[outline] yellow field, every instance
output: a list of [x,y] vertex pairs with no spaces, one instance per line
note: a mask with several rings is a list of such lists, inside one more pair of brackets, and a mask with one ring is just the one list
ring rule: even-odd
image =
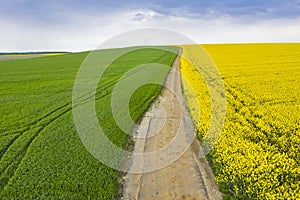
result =
[[[300,199],[300,168],[299,164],[300,160],[300,60],[300,44],[241,44],[231,45],[203,45],[217,66],[226,89],[226,118],[223,130],[209,157],[212,161],[217,177],[217,182],[221,189],[230,193],[237,198],[266,199]],[[211,99],[205,82],[197,71],[201,68],[202,59],[194,53],[196,46],[183,46],[183,56],[192,62],[188,63],[183,57],[181,61],[181,71],[183,78],[189,82],[196,93],[197,102],[193,98],[192,89],[183,82],[185,95],[193,118],[198,129],[198,136],[202,141],[205,137],[210,123],[211,113]],[[195,111],[198,103],[201,113]]]

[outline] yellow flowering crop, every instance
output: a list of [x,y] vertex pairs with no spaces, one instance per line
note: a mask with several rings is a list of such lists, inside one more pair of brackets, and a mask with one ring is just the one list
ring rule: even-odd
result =
[[[214,170],[216,174],[216,180],[220,188],[224,189],[238,199],[300,199],[300,120],[300,44],[228,44],[224,45],[203,45],[216,64],[221,75],[226,89],[226,118],[222,133],[213,148],[213,152],[209,156],[212,161]],[[192,87],[197,96],[191,96],[192,90],[183,81],[184,92],[193,118],[197,127],[200,139],[204,137],[210,123],[211,111],[211,99],[205,83],[197,70],[201,64],[201,59],[194,56],[195,46],[182,46],[183,54],[181,61],[181,72],[183,77]],[[200,105],[200,112],[194,112],[196,104]],[[196,62],[189,63],[183,57]]]

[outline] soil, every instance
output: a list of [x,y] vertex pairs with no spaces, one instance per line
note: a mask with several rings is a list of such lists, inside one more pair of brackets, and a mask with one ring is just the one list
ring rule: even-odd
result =
[[[160,97],[155,101],[149,110],[145,115],[135,130],[134,135],[135,140],[134,153],[140,153],[139,156],[132,156],[131,165],[129,171],[124,179],[125,180],[124,193],[122,199],[130,200],[137,199],[147,200],[148,199],[210,199],[217,200],[223,198],[215,183],[215,178],[211,169],[202,151],[199,141],[195,138],[192,120],[186,107],[184,99],[180,73],[180,56],[178,56],[174,62],[171,70],[166,79],[165,86]],[[179,55],[182,53],[180,49]]]

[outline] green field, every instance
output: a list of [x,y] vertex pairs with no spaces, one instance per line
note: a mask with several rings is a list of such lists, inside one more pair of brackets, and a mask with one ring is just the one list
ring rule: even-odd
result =
[[[72,115],[72,90],[77,71],[89,52],[64,55],[4,61],[0,61],[0,110],[1,114],[0,127],[0,199],[111,199],[119,186],[118,177],[118,172],[102,164],[91,155],[85,148],[77,134]],[[163,47],[176,53],[152,48],[146,48],[129,52],[113,62],[105,72],[98,85],[96,96],[96,110],[99,121],[106,135],[119,147],[125,147],[128,142],[128,136],[121,131],[114,121],[111,111],[111,96],[114,86],[125,73],[139,65],[146,63],[158,63],[170,66],[176,58],[177,48],[173,47]],[[138,89],[131,98],[130,107],[130,115],[136,122],[159,94],[161,89],[159,85],[149,84]],[[101,59],[106,59],[106,55],[111,55],[123,49],[100,50]],[[163,82],[167,73],[159,72],[155,74],[147,74],[147,76],[158,76]]]

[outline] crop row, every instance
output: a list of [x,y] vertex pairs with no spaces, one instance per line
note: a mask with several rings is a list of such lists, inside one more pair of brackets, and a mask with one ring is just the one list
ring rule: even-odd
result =
[[[72,114],[72,91],[75,78],[80,65],[88,53],[77,53],[56,56],[0,62],[0,104],[1,117],[0,126],[0,199],[111,199],[120,185],[117,171],[101,163],[90,154],[82,143],[77,133]],[[140,65],[150,63],[159,63],[170,67],[177,53],[175,47],[162,47],[162,49],[148,48],[134,49],[116,60],[108,67],[98,83],[95,99],[97,116],[100,124],[108,138],[119,147],[125,147],[128,142],[128,136],[115,123],[111,110],[111,94],[115,86],[125,73]],[[133,120],[137,121],[160,92],[161,86],[151,84],[143,87],[133,94],[130,104],[130,113]],[[104,62],[108,55],[118,54],[121,49],[99,51],[100,59]],[[157,74],[146,74],[144,78],[156,76],[163,81],[166,74],[161,72]],[[100,62],[98,67],[105,67]],[[88,100],[88,96],[83,102]]]
[[[299,44],[251,44],[247,45],[203,45],[219,68],[225,87],[226,102],[226,117],[222,133],[208,156],[212,163],[218,185],[222,191],[229,194],[238,199],[298,199],[300,192],[299,188],[300,180],[299,154],[300,150],[299,112],[300,108],[299,80],[300,74]],[[198,134],[201,140],[205,139],[207,130],[210,125],[211,111],[211,99],[206,85],[202,77],[199,73],[203,64],[200,56],[197,57],[197,53],[187,53],[195,48],[191,46],[184,46],[183,50],[192,62],[188,63],[182,58],[182,74],[190,83],[197,94],[197,100],[200,106],[200,120],[191,109],[192,116],[197,123]],[[186,87],[185,92],[190,109],[197,106],[192,104],[196,100],[189,100],[191,91]]]

